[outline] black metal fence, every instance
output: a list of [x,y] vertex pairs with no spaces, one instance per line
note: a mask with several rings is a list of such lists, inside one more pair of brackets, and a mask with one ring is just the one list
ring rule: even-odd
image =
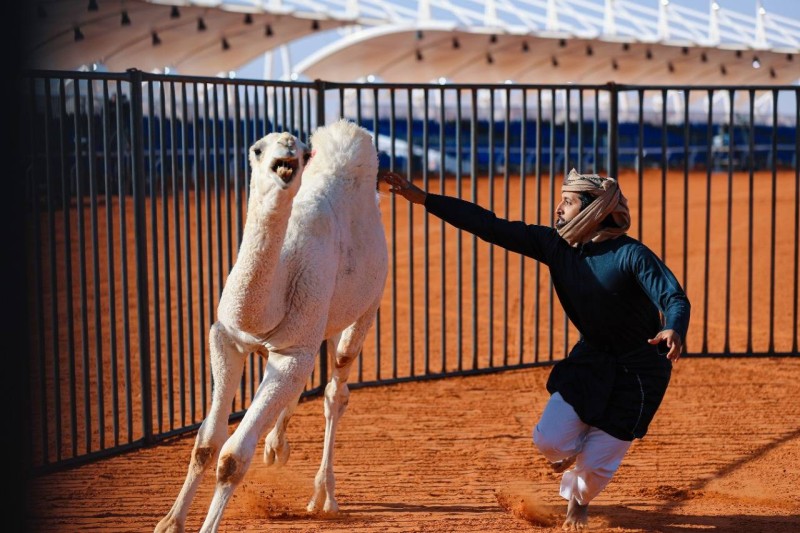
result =
[[[798,255],[800,180],[798,172],[800,87],[699,87],[343,84],[250,81],[153,75],[134,70],[124,74],[29,72],[21,79],[28,211],[30,223],[24,228],[29,269],[31,423],[34,472],[42,472],[149,444],[197,428],[206,414],[212,385],[205,341],[227,273],[235,261],[245,217],[249,181],[246,148],[269,131],[291,131],[305,141],[316,127],[342,115],[372,130],[382,166],[400,171],[429,190],[474,200],[506,217],[550,225],[562,176],[572,167],[617,176],[633,212],[633,232],[667,261],[694,302],[687,348],[690,355],[798,355]],[[358,386],[547,364],[563,357],[578,337],[557,302],[545,268],[465,235],[384,192],[381,201],[390,251],[390,272],[382,307],[352,380]],[[263,360],[251,355],[234,406],[234,417],[243,414],[264,372]],[[318,394],[328,377],[324,357],[320,357],[305,393]]]

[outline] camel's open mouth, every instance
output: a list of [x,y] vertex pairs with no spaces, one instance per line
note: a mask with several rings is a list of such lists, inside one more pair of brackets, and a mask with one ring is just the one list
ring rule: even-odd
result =
[[286,158],[284,159],[274,159],[270,169],[285,183],[289,183],[292,179],[298,167],[298,162],[297,158]]

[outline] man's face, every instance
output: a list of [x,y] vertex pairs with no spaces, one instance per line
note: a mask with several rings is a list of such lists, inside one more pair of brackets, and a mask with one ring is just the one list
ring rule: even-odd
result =
[[581,210],[581,203],[579,194],[574,192],[562,192],[561,200],[556,209],[555,215],[556,213],[555,228],[560,229],[575,217]]

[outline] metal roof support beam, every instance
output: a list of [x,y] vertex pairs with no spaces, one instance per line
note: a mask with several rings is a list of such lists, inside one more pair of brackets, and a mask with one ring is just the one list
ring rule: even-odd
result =
[[548,0],[547,4],[546,25],[546,29],[549,31],[558,31],[559,27],[557,5],[557,0]]
[[360,13],[360,8],[358,0],[347,0],[346,8],[345,13],[348,18],[357,18]]
[[615,9],[615,0],[605,0],[604,9],[604,20],[603,31],[605,35],[611,36],[616,34],[616,27],[614,11]]
[[418,23],[425,23],[430,22],[431,18],[431,13],[430,4],[429,0],[419,0],[418,5]]
[[669,39],[669,0],[660,0],[659,3],[658,30],[658,39],[663,42]]
[[766,37],[764,20],[766,16],[766,11],[762,4],[761,0],[757,0],[756,5],[756,26],[754,48],[764,49],[768,47],[768,45]]
[[494,27],[498,25],[497,15],[495,1],[493,0],[487,0],[485,4],[484,19],[484,25],[488,27]]
[[720,38],[718,12],[720,7],[716,0],[711,0],[710,3],[709,24],[708,33],[708,40],[710,45],[714,46],[719,44]]

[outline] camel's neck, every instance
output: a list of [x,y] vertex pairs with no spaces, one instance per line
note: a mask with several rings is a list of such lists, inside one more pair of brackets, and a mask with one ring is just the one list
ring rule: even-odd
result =
[[[272,191],[262,194],[252,190],[248,205],[248,210],[237,262],[249,255],[255,255],[264,266],[275,267],[285,237],[292,206],[292,199]],[[265,261],[268,259],[274,259],[274,261]]]
[[264,194],[251,189],[246,221],[237,259],[225,283],[225,287],[220,302],[220,318],[224,319],[244,331],[255,333],[262,327],[263,314],[268,306],[266,301],[275,282],[275,276],[291,212],[292,200],[283,191],[268,191]]

